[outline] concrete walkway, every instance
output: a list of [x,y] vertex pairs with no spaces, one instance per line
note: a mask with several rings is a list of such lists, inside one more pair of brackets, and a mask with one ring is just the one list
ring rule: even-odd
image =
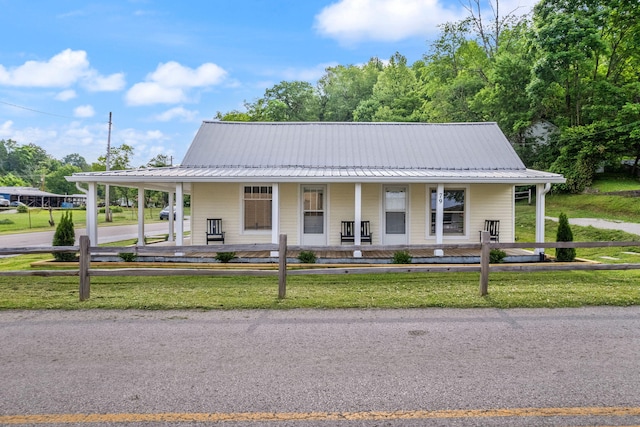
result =
[[[601,219],[587,218],[569,218],[570,225],[574,225],[586,227],[591,226],[595,228],[604,229],[618,230],[633,234],[640,235],[640,223],[632,223],[620,221],[614,221]],[[552,217],[545,217],[546,219],[558,222],[558,218]]]

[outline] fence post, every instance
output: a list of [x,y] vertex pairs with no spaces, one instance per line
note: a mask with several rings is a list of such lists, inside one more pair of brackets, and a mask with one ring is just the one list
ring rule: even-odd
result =
[[280,234],[279,239],[279,282],[278,299],[284,299],[286,295],[286,286],[287,264],[287,234]]
[[88,236],[84,235],[80,236],[79,267],[80,284],[79,291],[79,300],[82,301],[89,299],[90,295],[90,278],[89,274],[90,262],[90,254],[89,247],[90,241]]
[[481,246],[480,267],[481,271],[480,276],[480,296],[484,296],[488,294],[489,271],[490,265],[490,249],[489,245],[490,239],[490,233],[487,231],[481,231]]

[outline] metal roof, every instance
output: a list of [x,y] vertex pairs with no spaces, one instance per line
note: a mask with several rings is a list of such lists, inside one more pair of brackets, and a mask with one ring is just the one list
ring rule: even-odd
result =
[[443,124],[415,123],[307,122],[220,122],[206,121],[201,126],[181,165],[187,167],[247,167],[266,168],[289,167],[330,168],[417,169],[453,170],[468,169],[480,170],[525,169],[524,165],[496,123],[465,123]]
[[466,123],[444,124],[405,123],[249,122],[220,122],[204,121],[180,166],[164,168],[144,168],[120,171],[76,173],[68,180],[121,184],[144,184],[149,188],[169,188],[175,182],[254,182],[258,181],[281,182],[391,182],[396,181],[533,184],[538,183],[560,183],[565,181],[561,175],[527,169],[497,125],[493,123]]

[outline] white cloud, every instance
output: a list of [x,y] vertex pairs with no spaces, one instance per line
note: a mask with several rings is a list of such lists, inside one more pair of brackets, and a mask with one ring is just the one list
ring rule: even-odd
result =
[[21,129],[15,129],[13,122],[9,120],[3,123],[0,127],[0,139],[11,139],[22,145],[30,143],[34,143],[40,146],[39,142],[43,140],[55,140],[59,134],[56,131],[43,129],[35,127],[29,127]]
[[[119,90],[124,86],[123,77],[119,74],[108,76],[101,76],[96,70],[91,68],[85,51],[67,49],[45,61],[27,61],[22,65],[8,69],[0,64],[0,85],[23,87],[39,87],[66,88],[78,83],[82,83],[98,90]],[[122,79],[120,87],[114,84]]]
[[413,37],[425,37],[438,32],[437,25],[450,21],[458,21],[464,17],[464,13],[460,8],[456,9],[448,8],[437,0],[341,0],[336,3],[326,7],[315,17],[315,28],[322,35],[336,39],[345,44],[354,44],[365,40],[387,41],[391,42]]
[[80,118],[87,118],[92,117],[95,115],[95,111],[93,107],[90,105],[84,105],[78,107],[74,109],[74,116]]
[[61,101],[67,101],[77,97],[76,91],[71,89],[70,89],[62,91],[55,96],[55,99]]
[[117,73],[107,76],[102,76],[92,72],[83,83],[83,86],[88,90],[93,92],[106,91],[119,91],[123,89],[126,84],[124,76],[124,73]]
[[167,104],[184,102],[188,101],[188,92],[190,88],[205,88],[219,84],[224,81],[227,72],[216,64],[206,63],[195,69],[184,66],[174,61],[159,65],[156,70],[148,75],[144,82],[137,83],[127,92],[125,99],[129,105],[145,105],[163,103]]
[[184,122],[191,122],[195,120],[199,113],[198,111],[194,111],[185,109],[185,108],[181,106],[179,107],[175,107],[155,116],[154,119],[163,122],[167,122],[175,119],[179,119]]
[[183,66],[175,61],[172,61],[165,64],[160,64],[156,70],[148,76],[148,80],[156,81],[164,86],[175,87],[201,87],[214,85],[220,83],[226,75],[226,71],[215,64],[211,63],[206,63],[195,69]]
[[181,88],[169,87],[165,87],[156,82],[144,82],[135,84],[127,93],[125,98],[128,105],[136,106],[141,105],[157,104],[161,103],[168,104],[183,102],[186,102],[187,99],[185,91]]

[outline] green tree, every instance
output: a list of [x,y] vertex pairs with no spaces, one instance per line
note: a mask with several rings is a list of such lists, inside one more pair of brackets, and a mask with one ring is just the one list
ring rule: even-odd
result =
[[383,67],[382,63],[378,58],[373,58],[363,66],[356,66],[352,65],[346,66],[339,66],[327,68],[325,75],[318,82],[321,109],[320,116],[320,121],[350,122],[354,120],[354,112],[360,103],[369,99],[373,93],[373,88]]
[[319,101],[318,97],[310,83],[301,81],[297,81],[289,82],[283,81],[265,91],[264,97],[257,100],[252,104],[246,104],[247,109],[252,121],[317,121],[319,118]]
[[[573,242],[573,236],[571,228],[567,217],[565,213],[560,213],[556,239],[557,242]],[[576,248],[556,248],[556,260],[562,262],[571,262],[575,260],[576,254]]]
[[389,60],[389,64],[385,66],[379,74],[375,83],[371,97],[360,102],[353,115],[354,121],[415,121],[414,111],[421,105],[420,95],[417,89],[417,80],[414,70],[408,66],[406,58],[399,53],[395,53]]
[[9,187],[14,186],[23,186],[23,187],[28,185],[27,182],[11,173],[8,173],[8,174],[0,176],[0,186],[5,186]]
[[[133,156],[134,150],[132,146],[125,144],[121,144],[120,146],[112,147],[110,151],[110,170],[123,170],[131,168],[131,159]],[[136,190],[131,188],[123,187],[112,187],[113,191],[110,190],[110,204],[121,199],[128,203],[131,198],[135,198]],[[106,171],[106,155],[98,157],[97,162],[92,164],[92,171]],[[100,196],[104,197],[104,193],[100,188],[99,193]]]
[[[65,211],[63,214],[54,234],[52,246],[73,246],[75,242],[75,232],[72,217],[72,211]],[[56,252],[52,254],[57,261],[74,261],[77,256],[73,253]]]
[[57,194],[61,194],[61,195],[78,193],[75,183],[67,181],[64,177],[70,176],[74,173],[83,171],[79,167],[69,164],[63,166],[45,176],[45,190]]
[[73,153],[66,156],[62,158],[61,163],[64,165],[70,165],[74,166],[78,168],[82,171],[91,171],[91,166],[89,165],[84,157],[77,153]]

